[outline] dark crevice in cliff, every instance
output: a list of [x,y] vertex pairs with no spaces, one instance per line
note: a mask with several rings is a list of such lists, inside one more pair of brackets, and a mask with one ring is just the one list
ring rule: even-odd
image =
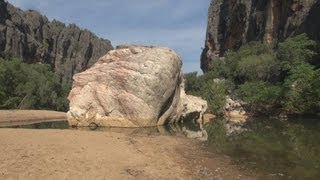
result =
[[[228,24],[227,20],[229,19],[229,11],[228,5],[229,5],[228,1],[225,1],[221,4],[220,9],[219,21],[218,32],[218,36],[217,38],[219,42],[220,42],[227,37],[227,30]],[[221,43],[219,47],[217,47],[215,54],[221,55],[219,54],[222,53],[225,48],[225,43]]]
[[309,15],[308,16],[306,21],[305,24],[306,29],[305,30],[311,38],[316,39],[318,41],[320,41],[320,18],[320,1],[318,1],[312,8]]
[[87,48],[87,50],[85,54],[85,61],[83,65],[82,66],[82,67],[84,71],[86,67],[87,67],[90,60],[92,56],[93,52],[93,46],[91,42],[90,42]]
[[247,34],[247,42],[254,41],[258,41],[262,39],[263,37],[266,24],[266,16],[265,9],[267,6],[267,1],[254,0],[251,9],[250,14],[253,14],[253,16],[249,16],[249,22]]
[[[231,19],[229,23],[230,23],[228,30],[226,44],[224,48],[223,47],[223,51],[224,53],[227,49],[234,48],[239,48],[242,44],[242,35],[244,34],[245,30],[246,23],[247,19],[246,20],[247,12],[246,14],[247,9],[245,5],[243,4],[237,4],[232,10],[234,12],[232,15]],[[220,53],[220,56],[224,54]]]

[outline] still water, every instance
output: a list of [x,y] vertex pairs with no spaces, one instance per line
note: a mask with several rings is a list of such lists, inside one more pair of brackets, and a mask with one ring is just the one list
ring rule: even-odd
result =
[[208,145],[212,151],[218,152],[232,157],[234,163],[238,164],[246,169],[255,170],[269,177],[272,177],[284,179],[320,179],[320,119],[291,119],[287,121],[282,121],[278,119],[273,119],[264,118],[251,120],[242,127],[245,131],[228,135],[225,128],[228,122],[225,120],[216,120],[215,123],[207,124],[205,128],[208,134]]
[[[291,119],[287,121],[283,121],[276,119],[261,118],[248,121],[246,124],[237,126],[238,130],[230,134],[227,128],[231,123],[224,119],[218,119],[204,126],[208,136],[206,143],[209,151],[213,151],[221,154],[230,156],[235,164],[244,169],[253,170],[269,178],[282,179],[320,179],[320,119]],[[188,124],[181,124],[147,128],[99,128],[94,131],[105,131],[139,135],[159,135],[182,136],[186,134],[183,129],[187,128],[190,131],[199,131],[199,126],[195,124],[190,123]],[[10,126],[13,128],[52,129],[89,130],[89,128],[73,128],[69,127],[67,121],[59,121],[55,122],[46,122],[23,125],[18,125]]]

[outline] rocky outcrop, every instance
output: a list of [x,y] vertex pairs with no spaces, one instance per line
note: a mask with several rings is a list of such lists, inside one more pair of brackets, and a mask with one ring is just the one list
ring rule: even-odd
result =
[[244,109],[244,103],[236,100],[234,100],[227,96],[226,99],[226,103],[224,107],[224,115],[227,119],[231,121],[235,121],[237,122],[239,121],[244,122],[248,119],[248,115],[246,111]]
[[203,116],[203,120],[202,124],[204,125],[214,121],[216,117],[217,119],[217,116],[216,115],[207,113],[208,114],[204,114]]
[[239,48],[242,44],[252,41],[262,41],[272,45],[290,36],[303,33],[307,33],[312,38],[316,40],[320,40],[320,25],[319,21],[320,15],[320,0],[245,0],[212,0],[209,10],[208,17],[208,22],[205,46],[201,56],[201,69],[205,72],[209,71],[209,63],[218,57],[222,57],[227,50]]
[[103,55],[113,48],[109,40],[106,40],[99,38],[89,31],[80,29],[80,28],[73,24],[67,26],[59,21],[53,20],[51,23],[47,18],[36,11],[31,10],[23,11],[2,0],[0,0],[0,52],[5,52],[22,59],[24,62],[31,63],[45,63],[50,64],[60,78],[62,82],[67,83],[71,82],[73,74],[83,71],[92,65]]
[[181,94],[183,105],[183,110],[181,118],[181,120],[186,121],[197,121],[198,123],[202,123],[204,113],[205,113],[208,107],[207,103],[208,102],[199,97],[184,94],[184,89],[183,92],[182,96]]
[[97,63],[89,69],[81,73],[74,75],[74,81],[73,88],[69,94],[70,106],[70,111],[67,113],[69,124],[76,126],[88,126],[92,124],[100,126],[137,127],[161,125],[179,121],[184,110],[184,102],[185,96],[181,69],[182,63],[178,55],[172,49],[157,47],[135,46],[122,46],[117,49],[111,51],[99,59]]

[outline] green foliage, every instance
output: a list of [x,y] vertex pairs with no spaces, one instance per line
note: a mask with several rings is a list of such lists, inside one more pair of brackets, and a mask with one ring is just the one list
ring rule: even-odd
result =
[[198,77],[196,72],[192,72],[194,73],[189,73],[184,75],[186,81],[185,84],[186,93],[189,94],[197,96],[201,96],[203,99],[207,100],[209,108],[209,111],[216,114],[221,114],[223,111],[223,107],[225,103],[226,99],[227,90],[232,88],[233,84],[229,81],[218,79],[216,73],[212,72],[199,76]]
[[281,67],[283,71],[289,71],[295,66],[302,63],[306,63],[311,61],[313,57],[317,54],[314,50],[316,46],[316,42],[312,40],[309,39],[306,34],[302,34],[288,39],[282,43],[279,43],[279,46],[277,52],[277,57],[281,63]]
[[298,114],[315,111],[320,108],[320,104],[319,88],[319,84],[320,70],[309,64],[304,63],[294,67],[290,70],[288,78],[286,78],[284,85],[286,89],[285,94],[286,101],[284,104],[285,109],[289,112]]
[[212,80],[207,82],[203,92],[203,97],[206,101],[207,100],[209,107],[210,108],[209,111],[216,114],[222,114],[223,112],[223,108],[226,102],[226,93],[227,95],[226,88],[226,84],[223,82],[216,82]]
[[[225,56],[215,60],[210,65],[211,71],[199,77],[194,73],[186,75],[186,87],[188,92],[194,95],[201,96],[209,102],[211,111],[220,112],[223,102],[223,96],[228,93],[233,97],[240,98],[248,103],[249,111],[256,111],[267,114],[278,109],[283,110],[288,113],[295,114],[318,113],[320,108],[320,80],[319,72],[315,58],[319,57],[315,50],[316,48],[316,42],[308,38],[306,34],[302,34],[297,36],[289,38],[280,44],[273,50],[267,45],[257,42],[252,42],[242,46],[236,51],[228,51]],[[216,83],[218,79],[224,79],[223,83]]]
[[249,104],[256,106],[271,106],[276,104],[279,103],[279,98],[281,95],[282,90],[281,87],[265,82],[261,81],[256,81],[258,82],[247,82],[239,86],[239,89],[237,90],[239,97]]
[[60,84],[56,76],[50,69],[49,65],[35,64],[27,64],[23,63],[19,60],[15,59],[0,59],[0,108],[5,109],[50,109],[55,110],[66,111],[68,107],[68,103],[66,99],[70,86]]
[[184,77],[186,81],[185,82],[185,90],[188,94],[197,95],[198,95],[198,94],[201,90],[203,88],[204,82],[202,82],[203,78],[199,78],[197,75],[197,72],[193,72],[185,74],[184,73]]
[[272,54],[262,54],[258,55],[251,55],[242,58],[237,67],[236,70],[238,78],[245,82],[248,81],[259,81],[257,80],[266,81],[274,79],[272,78],[279,75],[279,71],[277,62]]
[[236,83],[242,83],[248,81],[271,80],[275,79],[275,78],[279,73],[278,62],[277,62],[273,52],[267,45],[257,42],[253,42],[243,46],[237,51],[231,51],[227,52],[225,58],[221,58],[211,63],[211,69],[219,75],[219,77],[222,77],[226,79],[232,79]]

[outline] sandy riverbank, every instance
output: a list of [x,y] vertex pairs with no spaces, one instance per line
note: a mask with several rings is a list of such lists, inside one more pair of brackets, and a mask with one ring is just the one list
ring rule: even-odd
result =
[[13,125],[15,123],[21,124],[31,122],[33,123],[39,121],[43,122],[47,121],[51,121],[66,120],[66,113],[64,112],[51,111],[43,110],[0,110],[0,126],[6,126],[4,125],[9,124]]
[[70,130],[45,130],[11,129],[0,129],[0,179],[96,179],[217,179],[221,178],[226,179],[250,179],[250,177],[239,170],[233,165],[231,165],[230,160],[226,157],[205,151],[202,143],[196,140],[170,136],[127,135],[119,133],[90,131]]

